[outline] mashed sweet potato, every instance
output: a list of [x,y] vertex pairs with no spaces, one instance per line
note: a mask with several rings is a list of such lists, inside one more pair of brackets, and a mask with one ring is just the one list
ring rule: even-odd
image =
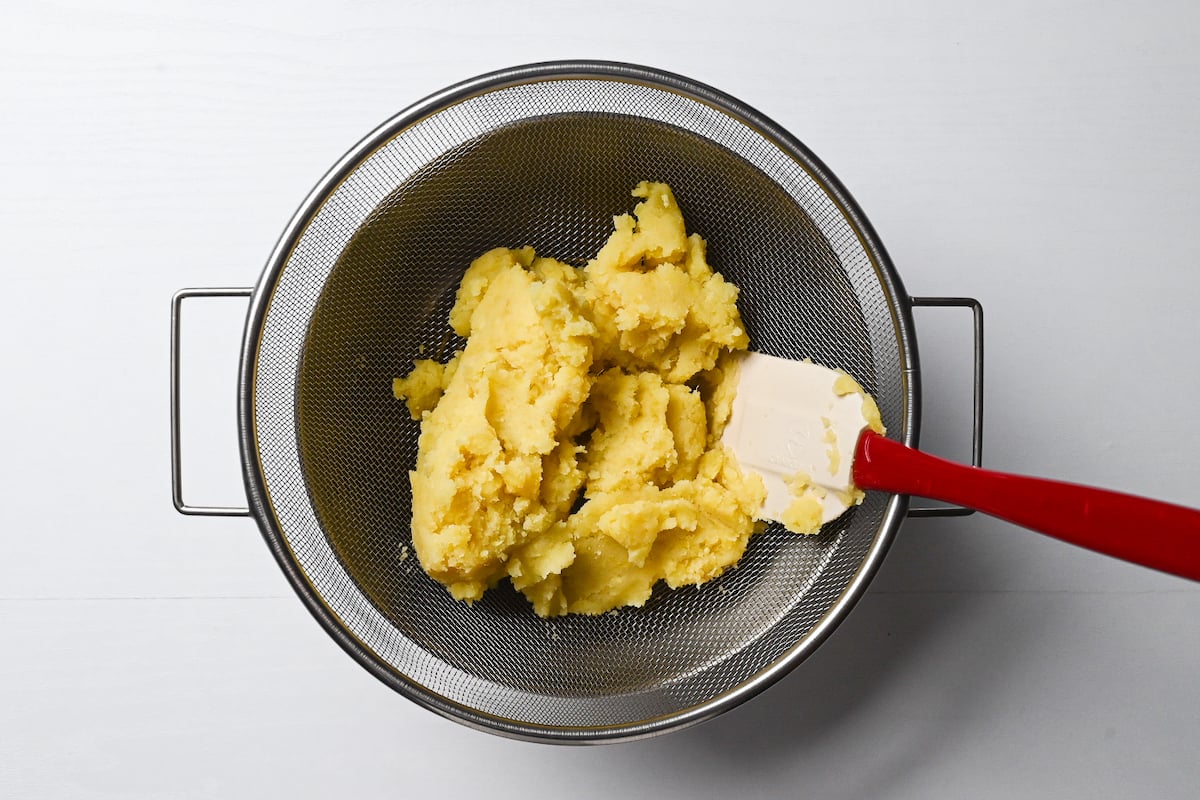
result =
[[616,216],[612,235],[592,260],[580,268],[536,255],[531,248],[491,250],[476,259],[465,273],[448,322],[467,344],[447,365],[422,359],[392,390],[422,422],[417,463],[411,474],[413,543],[422,568],[460,600],[473,601],[505,577],[530,600],[539,615],[597,614],[623,606],[644,604],[659,580],[671,587],[703,583],[721,574],[742,557],[766,493],[759,475],[744,473],[720,440],[736,387],[734,352],[747,349],[748,338],[736,306],[738,290],[706,264],[704,239],[686,233],[683,217],[669,186],[644,181],[634,189],[635,214]]

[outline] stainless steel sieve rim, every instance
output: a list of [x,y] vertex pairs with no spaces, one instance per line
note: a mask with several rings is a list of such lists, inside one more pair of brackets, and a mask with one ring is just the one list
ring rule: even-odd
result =
[[390,118],[348,151],[321,180],[299,206],[270,255],[251,298],[242,348],[238,385],[238,421],[242,465],[249,506],[274,557],[308,610],[343,649],[377,678],[419,705],[469,726],[511,737],[541,742],[590,743],[643,738],[696,724],[730,709],[772,685],[814,651],[854,606],[875,574],[907,510],[908,497],[893,496],[870,549],[844,591],[805,638],[771,666],[744,683],[699,705],[628,725],[596,727],[556,727],[515,722],[464,706],[433,692],[380,662],[339,620],[307,578],[288,545],[280,523],[268,499],[259,452],[254,393],[263,325],[280,275],[296,243],[315,212],[362,161],[399,132],[443,108],[474,95],[524,83],[558,79],[581,78],[633,82],[668,90],[707,104],[751,126],[793,158],[820,183],[853,226],[875,264],[887,298],[903,365],[903,442],[916,446],[920,416],[919,368],[910,300],[879,238],[847,190],[813,153],[770,119],[732,97],[710,87],[669,72],[623,63],[581,60],[538,63],[501,70],[472,78],[425,98]]

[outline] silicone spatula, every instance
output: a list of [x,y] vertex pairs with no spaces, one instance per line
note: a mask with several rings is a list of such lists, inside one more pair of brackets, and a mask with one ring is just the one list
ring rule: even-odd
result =
[[874,407],[842,373],[814,363],[789,360],[751,352],[741,362],[732,414],[723,439],[744,466],[761,474],[768,490],[762,516],[778,521],[794,498],[789,478],[799,474],[823,496],[822,521],[827,522],[847,511],[853,488],[925,497],[964,506],[1053,537],[1101,553],[1194,580],[1200,580],[1200,511],[1159,501],[1076,484],[998,472],[959,464],[912,449],[869,428],[868,420]]

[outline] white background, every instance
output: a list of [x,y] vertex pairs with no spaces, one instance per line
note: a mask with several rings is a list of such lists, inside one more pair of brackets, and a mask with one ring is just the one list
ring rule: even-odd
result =
[[[567,2],[183,3],[67,0],[10,4],[0,14],[0,366],[0,796],[8,798],[152,798],[521,796],[620,797],[1126,797],[1195,798],[1200,785],[1200,592],[1195,584],[1112,561],[985,518],[907,522],[869,593],[832,638],[776,688],[711,723],[647,742],[574,750],[502,740],[439,718],[392,693],[341,653],[291,594],[250,520],[181,518],[170,506],[167,417],[168,298],[183,285],[251,285],[295,206],[339,155],[386,117],[441,87],[491,69],[552,58],[591,57],[647,63],[711,84],[756,107],[801,138],[844,180],[882,236],[912,294],[972,294],[985,304],[988,326],[986,462],[994,468],[1067,478],[1200,506],[1197,347],[1200,343],[1200,7],[1191,2],[852,3],[670,2],[578,6]],[[239,502],[233,407],[242,304],[233,301],[190,304],[185,329],[188,500]],[[917,316],[926,376],[926,448],[964,458],[969,432],[969,315],[923,309]]]

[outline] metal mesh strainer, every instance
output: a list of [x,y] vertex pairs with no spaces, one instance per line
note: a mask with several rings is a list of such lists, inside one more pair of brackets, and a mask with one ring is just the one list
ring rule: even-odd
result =
[[531,245],[544,254],[579,263],[604,242],[614,214],[631,210],[630,188],[645,178],[670,183],[691,229],[708,239],[710,262],[742,289],[741,308],[755,349],[784,357],[808,357],[844,367],[875,395],[891,435],[913,444],[917,400],[909,307],[883,248],[843,188],[807,150],[769,121],[727,96],[666,73],[623,65],[579,62],[536,65],[484,76],[431,97],[386,123],[347,155],[302,206],[277,247],[254,294],[243,353],[240,414],[244,466],[251,505],[279,562],[317,618],[364,666],[401,693],[459,721],[515,736],[562,741],[591,741],[647,735],[707,718],[762,689],[812,651],[849,608],[877,565],[904,511],[904,498],[876,494],[821,536],[803,538],[774,527],[753,539],[742,564],[703,588],[656,592],[647,606],[611,615],[540,620],[517,593],[502,586],[471,608],[456,602],[422,572],[411,550],[409,469],[414,465],[418,427],[390,394],[390,382],[418,357],[446,357],[459,344],[445,322],[459,279],[470,260],[489,247]]

